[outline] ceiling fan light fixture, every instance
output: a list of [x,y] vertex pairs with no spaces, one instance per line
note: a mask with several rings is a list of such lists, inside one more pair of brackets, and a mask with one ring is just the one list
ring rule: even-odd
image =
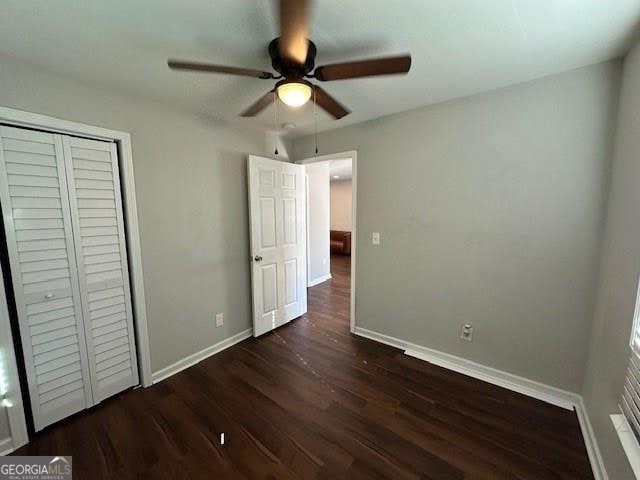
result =
[[[318,82],[326,82],[409,73],[411,65],[411,55],[407,53],[399,55],[356,60],[315,66],[317,48],[313,41],[308,38],[310,15],[313,0],[279,0],[278,18],[279,22],[278,36],[269,43],[267,48],[272,68],[276,73],[257,69],[188,61],[168,59],[168,66],[173,70],[226,74],[270,81],[269,90],[239,115],[243,117],[255,117],[271,105],[274,111],[274,128],[277,129],[277,102],[278,96],[286,106],[297,108],[312,100],[314,119],[317,123],[317,106],[337,120],[349,114],[349,110],[319,86]],[[305,79],[314,79],[313,84]]]
[[291,81],[287,81],[280,83],[276,86],[276,91],[278,96],[282,102],[291,107],[299,107],[305,104],[311,98],[312,92],[312,88],[311,84],[303,80],[293,80]]

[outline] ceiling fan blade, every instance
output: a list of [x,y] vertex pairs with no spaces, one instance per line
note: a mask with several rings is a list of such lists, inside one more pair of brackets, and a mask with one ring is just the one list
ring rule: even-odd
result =
[[255,116],[264,110],[269,105],[274,102],[274,96],[275,94],[273,90],[271,90],[264,95],[258,100],[248,108],[239,115],[245,117],[251,117]]
[[328,81],[357,78],[362,77],[395,74],[407,73],[411,66],[411,56],[407,54],[405,55],[341,63],[332,64],[319,67],[315,69],[314,74],[315,78],[321,81]]
[[315,100],[318,106],[322,108],[330,114],[337,119],[339,119],[349,114],[351,112],[320,87],[316,85],[314,86],[315,92]]
[[167,63],[169,67],[174,70],[181,70],[228,74],[252,77],[263,79],[273,79],[274,77],[272,73],[264,71],[242,68],[211,64],[174,60],[169,59]]
[[309,15],[309,6],[310,0],[279,0],[280,37],[278,43],[279,55],[286,60],[300,64],[304,64],[306,62],[308,47]]

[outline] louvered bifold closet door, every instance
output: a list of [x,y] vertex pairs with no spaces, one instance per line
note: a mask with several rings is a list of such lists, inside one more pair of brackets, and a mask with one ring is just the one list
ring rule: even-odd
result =
[[93,404],[74,249],[61,136],[40,132],[0,126],[0,196],[25,364],[35,429],[38,430]]
[[96,403],[118,392],[138,384],[138,375],[126,249],[116,145],[111,143],[64,136],[63,140],[72,219],[76,249],[76,256],[87,340],[87,348],[93,388],[94,399]]

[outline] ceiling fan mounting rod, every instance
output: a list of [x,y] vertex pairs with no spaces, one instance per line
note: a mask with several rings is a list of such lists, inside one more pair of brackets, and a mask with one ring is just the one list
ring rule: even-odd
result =
[[308,47],[306,59],[304,63],[299,63],[285,59],[280,55],[279,46],[279,41],[281,37],[277,37],[270,42],[268,47],[268,51],[272,61],[272,66],[275,71],[285,78],[291,77],[300,78],[307,76],[315,68],[315,59],[317,51],[315,44],[310,40],[308,40]]
[[[168,65],[171,69],[178,70],[225,74],[276,81],[275,86],[240,114],[244,117],[254,117],[278,99],[288,106],[293,108],[302,106],[313,97],[315,113],[318,106],[338,120],[351,112],[316,83],[408,73],[411,66],[411,58],[410,54],[365,59],[322,65],[316,68],[315,63],[317,51],[316,45],[309,39],[310,7],[312,0],[278,0],[279,29],[280,35],[268,43],[268,51],[275,74],[264,70],[207,63],[168,59]],[[318,82],[311,83],[309,79],[314,79]]]

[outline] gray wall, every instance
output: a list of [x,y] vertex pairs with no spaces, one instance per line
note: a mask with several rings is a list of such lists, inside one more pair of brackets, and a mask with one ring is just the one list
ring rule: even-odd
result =
[[[265,149],[265,136],[261,133],[237,130],[215,121],[81,85],[2,56],[0,60],[0,105],[130,132],[132,140],[152,362],[154,372],[251,326],[251,309],[245,153],[262,153]],[[225,312],[225,326],[216,329],[214,319],[215,312]]]
[[620,103],[616,132],[615,150],[604,240],[599,286],[593,326],[591,345],[583,395],[610,479],[630,479],[634,477],[609,417],[613,413],[619,413],[617,405],[624,381],[630,351],[629,347],[640,268],[640,46],[636,45],[624,62]]
[[306,165],[306,172],[308,180],[308,245],[308,273],[307,278],[308,282],[312,282],[330,274],[330,208],[329,163],[325,162]]
[[[619,86],[619,62],[610,62],[467,98],[435,105],[319,134],[320,154],[358,150],[357,279],[357,325],[572,391],[581,391],[588,345],[614,120]],[[294,142],[294,159],[313,156],[313,137],[305,137]],[[468,321],[475,326],[474,343],[459,341],[460,326]],[[372,231],[381,232],[381,246],[372,246],[370,240]]]

